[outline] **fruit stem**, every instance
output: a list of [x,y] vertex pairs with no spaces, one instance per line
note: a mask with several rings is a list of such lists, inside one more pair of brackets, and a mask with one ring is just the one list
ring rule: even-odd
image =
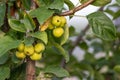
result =
[[27,62],[26,67],[26,80],[35,80],[35,61],[31,60],[28,56],[26,59]]

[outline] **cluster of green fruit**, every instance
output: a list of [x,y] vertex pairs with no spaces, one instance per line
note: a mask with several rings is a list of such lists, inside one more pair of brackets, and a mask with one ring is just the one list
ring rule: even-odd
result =
[[64,27],[66,23],[66,18],[63,16],[59,16],[55,15],[57,16],[53,16],[51,21],[48,26],[49,29],[53,30],[52,35],[53,33],[53,36],[58,38],[62,36],[64,32],[63,26]]
[[23,59],[27,56],[28,56],[33,60],[40,60],[42,57],[42,53],[45,49],[45,45],[42,43],[38,43],[33,46],[34,45],[28,45],[30,46],[23,44],[25,43],[21,43],[18,47],[17,49],[19,50],[15,52],[17,53],[15,54],[17,58],[22,59]]

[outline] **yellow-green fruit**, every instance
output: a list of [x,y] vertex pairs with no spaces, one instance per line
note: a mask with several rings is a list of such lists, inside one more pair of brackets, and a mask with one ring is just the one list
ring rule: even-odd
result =
[[24,43],[21,43],[18,47],[18,51],[24,51],[25,46]]
[[33,54],[34,52],[34,48],[31,44],[31,46],[25,46],[24,51],[25,54],[28,55],[28,56]]
[[44,44],[42,43],[37,43],[34,48],[36,50],[34,51],[38,53],[44,50],[45,48]]
[[55,27],[50,23],[49,22],[48,29],[53,29]]
[[63,28],[60,27],[58,28],[53,29],[53,33],[54,37],[58,37],[57,38],[62,36],[64,32]]
[[59,17],[61,18],[61,22],[60,27],[64,27],[64,26],[66,22],[66,18],[63,16]]
[[16,55],[16,57],[20,59],[23,59],[27,56],[23,53],[25,52],[21,52],[17,51],[15,55]]
[[42,57],[42,53],[39,54],[35,52],[34,54],[29,57],[33,60],[40,60]]
[[60,16],[53,16],[52,21],[52,23],[53,25],[58,27],[58,25],[59,27],[61,23],[61,19]]

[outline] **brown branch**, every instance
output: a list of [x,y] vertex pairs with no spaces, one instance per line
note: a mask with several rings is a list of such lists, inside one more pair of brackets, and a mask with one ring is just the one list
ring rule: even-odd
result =
[[77,45],[78,47],[79,42],[83,40],[82,39],[85,34],[89,28],[89,25],[87,25],[83,31],[79,34],[77,38],[73,43],[73,46],[69,51],[70,56]]
[[71,15],[80,10],[87,6],[95,1],[96,0],[90,0],[85,3],[79,6],[74,8],[74,9],[61,13],[60,15],[63,16]]
[[26,73],[26,80],[35,80],[35,61],[31,60],[28,56],[26,59],[27,60]]

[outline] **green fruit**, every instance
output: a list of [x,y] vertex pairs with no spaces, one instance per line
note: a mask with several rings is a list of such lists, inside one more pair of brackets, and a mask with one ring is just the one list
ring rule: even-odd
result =
[[28,55],[28,56],[33,54],[34,52],[34,48],[31,44],[31,46],[25,46],[24,51],[25,54]]
[[31,60],[40,60],[42,57],[42,53],[39,54],[35,52],[34,54],[30,56]]
[[57,27],[60,26],[61,22],[61,18],[58,16],[53,16],[52,20],[52,24]]
[[58,28],[53,29],[53,36],[58,38],[62,36],[64,32],[63,28],[60,27]]
[[49,22],[48,29],[54,29],[54,26],[50,23]]
[[63,16],[59,17],[61,18],[61,22],[60,27],[64,27],[64,26],[66,22],[66,18]]
[[21,43],[18,47],[18,51],[24,51],[25,46],[24,43]]
[[17,51],[15,55],[16,55],[16,57],[20,59],[23,59],[27,56],[23,53],[25,52],[21,52]]
[[36,50],[34,51],[38,53],[44,50],[45,48],[44,44],[42,43],[37,43],[34,48]]

